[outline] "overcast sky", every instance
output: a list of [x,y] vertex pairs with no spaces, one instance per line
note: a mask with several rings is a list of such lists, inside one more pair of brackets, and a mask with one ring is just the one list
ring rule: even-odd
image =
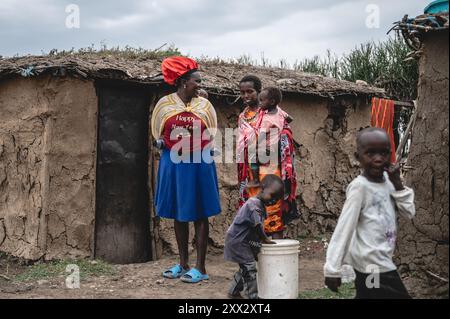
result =
[[[89,0],[0,0],[0,55],[7,56],[31,54],[41,54],[55,48],[59,50],[86,47],[93,44],[98,48],[102,42],[108,46],[130,46],[154,49],[166,43],[172,43],[184,53],[196,57],[203,56],[229,58],[249,54],[255,59],[260,59],[262,53],[273,64],[284,58],[290,63],[316,55],[325,56],[327,48],[339,55],[368,40],[383,40],[387,38],[386,33],[394,21],[398,21],[406,14],[417,17],[431,0],[314,0],[310,1],[288,0],[158,0],[93,1]],[[76,4],[79,9],[79,28],[69,26],[76,26],[76,11],[69,4]],[[380,23],[377,28],[377,16]]]

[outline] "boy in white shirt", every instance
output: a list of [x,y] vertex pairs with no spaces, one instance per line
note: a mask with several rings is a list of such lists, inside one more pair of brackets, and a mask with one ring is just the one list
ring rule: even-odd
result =
[[400,167],[389,162],[391,153],[389,137],[383,129],[375,128],[368,128],[359,132],[357,138],[357,151],[355,155],[363,170],[362,174],[353,180],[349,185],[346,192],[346,200],[341,214],[327,250],[326,262],[324,266],[325,283],[328,288],[336,292],[341,284],[341,267],[345,264],[351,265],[355,269],[356,278],[355,283],[357,299],[396,299],[411,298],[402,282],[395,265],[392,260],[397,232],[396,217],[396,209],[402,215],[412,219],[415,214],[414,197],[413,189],[403,186],[400,176]]

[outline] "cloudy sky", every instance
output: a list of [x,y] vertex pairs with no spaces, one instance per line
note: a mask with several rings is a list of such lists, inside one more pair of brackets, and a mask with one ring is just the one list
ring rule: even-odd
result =
[[[166,43],[175,45],[184,53],[196,57],[203,56],[229,58],[250,54],[255,60],[264,55],[272,64],[284,59],[291,63],[306,57],[317,55],[324,56],[328,48],[339,55],[368,40],[382,40],[387,38],[386,31],[405,14],[412,16],[420,15],[431,0],[315,0],[310,1],[290,0],[139,0],[112,1],[68,0],[0,0],[0,55],[7,56],[31,54],[39,54],[55,48],[59,50],[86,47],[92,44],[99,48],[102,42],[108,46],[130,46],[154,49]],[[79,29],[77,23],[77,10],[79,14]]]

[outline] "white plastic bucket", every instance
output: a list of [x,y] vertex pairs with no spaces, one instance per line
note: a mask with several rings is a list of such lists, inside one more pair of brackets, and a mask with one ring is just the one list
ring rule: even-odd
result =
[[258,292],[259,297],[265,299],[298,299],[298,266],[299,242],[295,240],[284,239],[282,240],[274,240],[277,244],[263,244],[258,257],[258,270],[257,274]]

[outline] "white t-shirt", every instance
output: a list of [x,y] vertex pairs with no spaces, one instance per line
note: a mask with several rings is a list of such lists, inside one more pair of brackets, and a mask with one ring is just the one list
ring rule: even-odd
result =
[[341,277],[342,265],[346,264],[351,266],[356,270],[363,273],[371,273],[377,271],[381,273],[396,270],[396,267],[392,260],[397,235],[396,210],[401,214],[411,219],[415,216],[414,191],[406,186],[404,190],[396,191],[385,172],[385,181],[381,183],[370,182],[367,178],[361,175],[352,181],[347,188],[346,195],[346,200],[335,230],[328,246],[324,271],[325,277]]

